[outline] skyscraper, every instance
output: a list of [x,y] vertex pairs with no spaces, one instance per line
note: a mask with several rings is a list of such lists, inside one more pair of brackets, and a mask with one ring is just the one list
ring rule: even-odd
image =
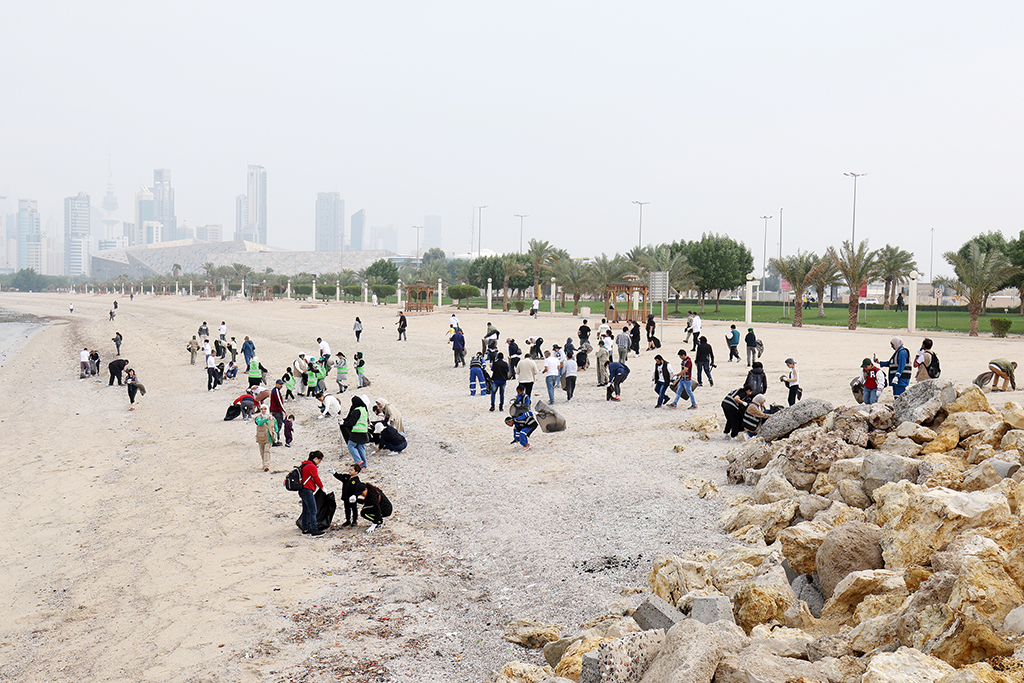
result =
[[43,273],[43,260],[42,241],[40,217],[35,200],[19,200],[19,210],[17,216],[18,253],[17,261],[18,269],[32,268],[38,273]]
[[154,231],[153,224],[158,222],[155,217],[154,194],[143,185],[136,194],[135,203],[135,220],[134,229],[130,238],[130,246],[140,246],[158,241],[162,231],[158,229]]
[[90,221],[91,215],[90,196],[84,192],[80,192],[76,197],[69,197],[64,200],[64,274],[68,276],[89,275],[89,256],[92,240],[90,232],[91,226]]
[[358,251],[363,249],[363,235],[366,221],[365,210],[361,209],[350,217],[350,249],[354,251]]
[[208,242],[220,242],[222,239],[222,225],[216,224],[211,225],[197,226],[195,230],[195,239]]
[[345,205],[338,192],[319,192],[317,196],[315,210],[315,251],[342,251],[344,246],[344,217]]
[[246,235],[246,228],[248,224],[247,198],[245,194],[236,196],[236,220],[234,238],[235,241],[239,241],[249,239]]
[[246,234],[252,236],[244,239],[262,244],[267,244],[267,201],[266,172],[263,166],[249,164],[247,175],[247,217]]
[[434,247],[441,247],[442,234],[441,233],[441,216],[425,216],[423,225],[424,227],[423,241],[421,247],[422,252]]
[[154,183],[152,190],[154,205],[154,219],[162,224],[161,233],[164,241],[176,240],[180,238],[177,231],[177,223],[174,208],[174,192],[171,186],[171,173],[169,169],[155,169],[154,174]]
[[397,231],[394,226],[376,226],[371,228],[369,244],[365,245],[370,249],[377,250],[385,250],[397,253]]

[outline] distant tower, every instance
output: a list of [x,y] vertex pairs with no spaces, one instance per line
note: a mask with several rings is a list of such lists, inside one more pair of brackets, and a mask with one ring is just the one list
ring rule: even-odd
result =
[[17,254],[18,269],[32,268],[38,273],[43,273],[43,263],[42,240],[40,217],[36,200],[18,200],[19,208],[17,216],[17,223],[18,249]]
[[345,209],[344,202],[338,192],[322,192],[317,194],[315,209],[315,251],[342,251],[344,243],[344,215]]
[[244,239],[261,244],[267,244],[267,176],[263,166],[249,164],[247,174],[247,223],[245,231],[246,235]]
[[135,209],[135,223],[133,233],[130,239],[130,246],[140,246],[160,241],[160,237],[162,232],[160,224],[155,218],[154,195],[148,188],[142,185],[136,194]]
[[64,212],[64,274],[70,276],[89,275],[89,257],[92,240],[90,232],[90,196],[84,192],[80,192],[77,197],[69,197],[65,199]]
[[178,239],[177,223],[174,208],[174,192],[171,186],[171,173],[169,169],[155,169],[154,174],[154,184],[152,190],[154,205],[154,219],[162,224],[161,235],[163,241],[169,241]]
[[109,168],[107,192],[102,201],[102,207],[106,213],[106,217],[101,221],[106,227],[104,239],[112,239],[116,236],[114,233],[114,228],[119,221],[113,217],[113,212],[117,210],[118,206],[118,201],[113,193],[112,172],[112,162]]
[[247,196],[243,194],[236,197],[236,220],[234,236],[234,241],[240,241],[250,239],[246,235],[246,230],[248,223],[247,200]]
[[442,236],[441,229],[441,216],[424,216],[424,228],[423,241],[421,247],[424,252],[434,247],[441,247]]
[[350,225],[350,250],[357,251],[363,250],[363,237],[366,221],[365,210],[362,209],[351,216]]

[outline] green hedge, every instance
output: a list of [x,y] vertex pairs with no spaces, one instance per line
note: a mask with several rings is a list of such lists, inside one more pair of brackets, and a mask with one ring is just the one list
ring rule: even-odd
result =
[[990,318],[990,324],[994,337],[1005,338],[1013,323],[1012,319],[1002,318]]
[[293,288],[296,294],[300,296],[309,296],[312,292],[312,285],[295,285]]

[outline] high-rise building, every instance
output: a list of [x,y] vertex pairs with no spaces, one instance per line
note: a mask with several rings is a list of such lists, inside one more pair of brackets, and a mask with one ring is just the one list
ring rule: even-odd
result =
[[89,256],[92,240],[90,232],[91,226],[91,217],[90,196],[84,192],[80,192],[76,197],[65,198],[64,207],[64,274],[70,276],[89,275]]
[[213,225],[197,226],[195,230],[195,239],[208,242],[218,242],[222,241],[223,227],[222,225],[217,224]]
[[315,210],[315,251],[342,251],[344,247],[345,206],[339,192],[319,192],[317,196]]
[[19,208],[17,216],[17,232],[18,248],[17,265],[18,269],[32,268],[38,273],[43,273],[43,252],[40,217],[36,200],[19,200]]
[[164,241],[169,241],[180,239],[177,229],[177,223],[174,208],[174,192],[171,186],[171,173],[169,169],[155,169],[154,174],[154,184],[151,189],[154,205],[154,219],[162,224],[161,233]]
[[248,223],[247,198],[245,194],[236,196],[236,220],[234,238],[235,242],[249,239],[246,235],[246,228]]
[[365,210],[361,209],[350,217],[350,249],[354,251],[358,251],[363,249],[363,235],[366,221]]
[[397,231],[394,226],[378,226],[371,228],[370,235],[371,235],[368,247],[374,250],[387,250],[397,253]]
[[441,247],[442,234],[441,231],[441,216],[424,216],[424,222],[423,239],[420,247],[421,253],[434,247]]
[[245,232],[248,236],[243,239],[261,244],[267,244],[267,179],[264,167],[249,164],[247,175],[247,220]]
[[155,216],[154,194],[143,185],[136,194],[135,203],[135,221],[133,233],[130,241],[132,246],[140,246],[152,243],[153,234],[159,235],[162,231],[158,230],[154,231],[151,226],[147,228],[147,223],[158,222]]
[[101,220],[106,229],[102,239],[108,240],[113,239],[119,236],[115,232],[116,225],[119,221],[112,216],[118,207],[118,201],[113,192],[112,173],[112,163],[111,168],[108,173],[108,185],[107,192],[103,199],[102,206],[106,216]]

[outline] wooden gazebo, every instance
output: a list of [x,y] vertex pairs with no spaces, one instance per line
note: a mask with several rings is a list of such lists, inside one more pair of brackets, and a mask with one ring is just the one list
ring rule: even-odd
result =
[[434,304],[434,294],[435,290],[434,286],[425,284],[423,280],[418,280],[415,284],[406,286],[405,290],[407,300],[405,304],[405,311],[409,313],[432,313]]
[[[607,287],[607,295],[606,300],[610,303],[605,315],[609,322],[615,322],[628,320],[645,321],[648,314],[652,310],[648,298],[648,285],[635,276],[627,276],[623,282],[610,283]],[[619,295],[625,295],[627,307],[623,310],[618,309],[616,303]]]
[[199,292],[198,299],[211,299],[217,297],[217,286],[208,282],[207,282],[199,286]]
[[273,289],[273,285],[263,284],[254,284],[251,288],[251,301],[272,301],[274,297]]

